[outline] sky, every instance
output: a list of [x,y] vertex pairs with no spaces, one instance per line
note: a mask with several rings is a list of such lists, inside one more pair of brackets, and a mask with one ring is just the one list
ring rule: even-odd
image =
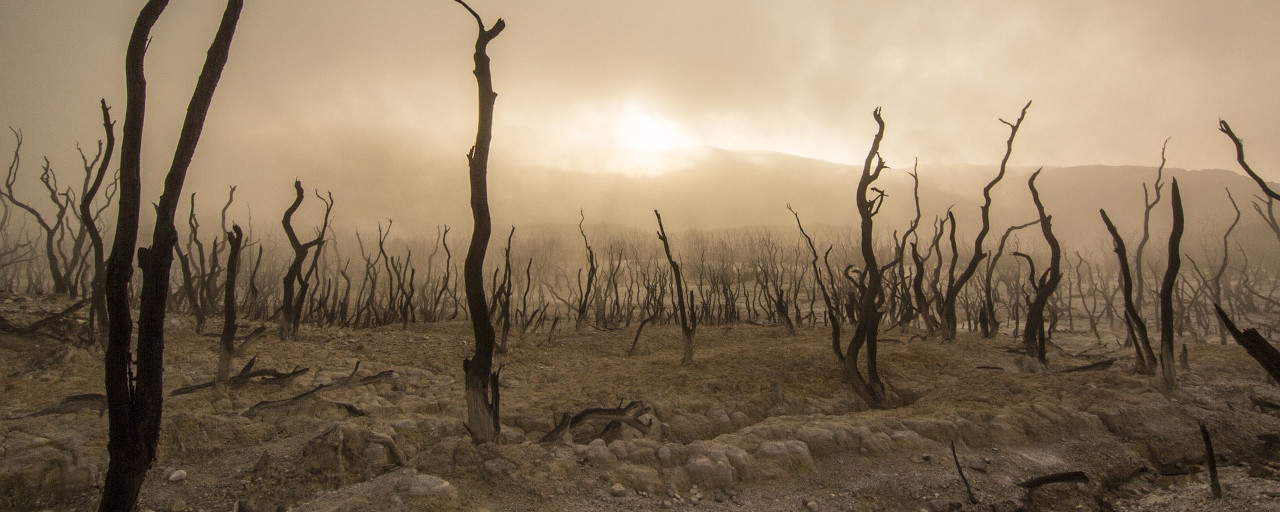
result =
[[[888,126],[883,151],[890,164],[998,164],[1011,121],[1027,101],[1033,101],[1015,148],[1015,165],[1157,165],[1166,138],[1170,167],[1236,169],[1232,147],[1216,126],[1222,117],[1245,139],[1251,162],[1268,180],[1280,180],[1280,16],[1280,2],[1171,0],[1083,1],[882,1],[808,0],[584,1],[473,0],[471,4],[489,23],[503,17],[508,27],[490,46],[497,101],[492,174],[500,184],[502,173],[581,172],[638,175],[680,171],[683,160],[707,147],[777,152],[842,163],[861,162],[875,128],[869,113],[881,106]],[[295,176],[310,188],[334,190],[338,199],[383,213],[377,204],[448,201],[430,190],[459,190],[475,128],[475,86],[470,58],[477,26],[461,7],[448,0],[250,0],[246,5],[187,185],[211,205],[222,202],[227,186],[239,184],[238,198],[268,217],[287,204]],[[105,97],[118,119],[124,112],[123,53],[141,1],[1,0],[0,13],[0,124],[24,130],[23,163],[32,180],[41,155],[72,176],[80,171],[75,142],[91,147],[102,136],[97,101]],[[157,196],[187,101],[223,7],[218,1],[172,2],[154,30],[146,65],[149,99],[144,168],[148,197]],[[0,152],[11,153],[14,140],[0,133]]]

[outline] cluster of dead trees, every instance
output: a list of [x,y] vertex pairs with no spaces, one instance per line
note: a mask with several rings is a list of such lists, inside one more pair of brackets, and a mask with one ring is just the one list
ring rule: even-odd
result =
[[[63,186],[47,157],[37,176],[47,200],[24,196],[15,185],[23,174],[21,130],[13,130],[15,146],[0,198],[0,287],[29,292],[54,292],[91,305],[83,340],[94,341],[104,332],[110,461],[100,510],[131,510],[155,454],[161,416],[165,317],[169,310],[191,314],[200,333],[210,318],[220,316],[218,383],[227,383],[241,326],[274,321],[282,339],[298,337],[302,325],[366,328],[455,320],[471,322],[476,352],[463,362],[469,431],[477,444],[499,439],[500,369],[494,369],[494,354],[532,333],[553,334],[562,321],[578,330],[636,328],[633,354],[646,324],[678,324],[683,337],[682,365],[694,362],[696,331],[700,325],[769,324],[792,336],[802,327],[828,329],[832,351],[851,389],[872,408],[892,407],[898,399],[879,374],[878,345],[888,331],[909,329],[953,343],[963,327],[988,339],[1007,328],[1029,358],[1047,365],[1055,331],[1090,332],[1102,344],[1101,324],[1123,325],[1123,343],[1133,348],[1136,371],[1160,376],[1167,389],[1176,385],[1175,346],[1178,339],[1215,333],[1222,342],[1232,337],[1279,379],[1280,356],[1263,338],[1280,330],[1280,272],[1254,264],[1230,240],[1242,213],[1229,191],[1226,195],[1235,213],[1215,261],[1185,260],[1181,240],[1186,221],[1177,180],[1170,180],[1165,204],[1164,160],[1144,195],[1142,233],[1131,254],[1120,227],[1102,210],[1099,215],[1114,245],[1115,263],[1062,248],[1032,173],[1025,186],[1037,218],[1004,227],[992,225],[993,188],[1001,184],[1030,102],[1011,123],[999,169],[983,189],[973,241],[958,241],[958,226],[967,213],[950,209],[924,223],[913,169],[915,215],[906,226],[888,227],[876,223],[889,195],[875,184],[884,172],[893,172],[880,154],[886,123],[878,108],[872,113],[877,129],[852,192],[859,222],[853,236],[811,235],[790,205],[800,238],[762,231],[717,240],[700,233],[670,234],[656,209],[657,239],[634,237],[592,242],[583,211],[575,234],[584,249],[573,259],[518,249],[515,226],[507,234],[501,260],[485,265],[493,228],[488,206],[487,175],[495,100],[487,48],[506,26],[501,18],[491,25],[460,0],[477,25],[474,59],[479,103],[476,141],[466,155],[474,226],[460,270],[454,261],[447,225],[439,230],[424,263],[414,260],[412,246],[390,242],[392,223],[379,224],[371,240],[355,233],[357,260],[331,227],[335,196],[314,192],[323,209],[309,236],[299,236],[297,215],[308,195],[300,180],[294,182],[294,202],[282,213],[281,226],[289,250],[267,253],[264,238],[227,221],[236,188],[230,187],[217,232],[201,234],[195,194],[190,194],[184,237],[175,224],[184,182],[219,78],[226,63],[243,2],[229,0],[191,99],[156,212],[151,245],[138,248],[142,141],[146,92],[143,62],[151,31],[168,2],[149,0],[140,12],[129,42],[125,65],[127,100],[117,173],[111,174],[116,128],[105,99],[100,106],[105,136],[92,158],[77,146],[84,174],[79,187]],[[1219,126],[1236,147],[1238,163],[1262,190],[1251,205],[1280,240],[1275,204],[1280,196],[1246,164],[1243,144],[1225,121]],[[638,403],[565,417],[556,431],[565,431],[592,416],[632,425],[643,406]],[[1148,253],[1151,219],[1167,208],[1171,225],[1162,269]],[[114,201],[118,211],[111,231],[105,215]],[[1237,329],[1233,317],[1263,329]]]

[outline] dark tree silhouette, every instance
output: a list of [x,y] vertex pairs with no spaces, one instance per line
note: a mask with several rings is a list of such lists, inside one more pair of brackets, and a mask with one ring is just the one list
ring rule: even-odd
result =
[[467,304],[475,338],[475,352],[472,358],[464,359],[465,389],[468,422],[467,427],[475,444],[496,442],[501,426],[499,422],[499,372],[492,371],[496,334],[490,319],[483,280],[484,261],[492,229],[487,194],[487,167],[492,136],[494,106],[497,94],[493,89],[487,46],[505,27],[505,22],[500,18],[487,29],[480,15],[462,0],[454,0],[467,10],[475,20],[478,30],[473,57],[478,91],[478,116],[476,141],[467,155],[470,183],[470,200],[474,223],[472,236],[464,264],[464,284]]
[[1100,210],[1103,221],[1112,237],[1114,244],[1114,251],[1117,255],[1119,263],[1119,270],[1118,275],[1123,296],[1125,312],[1124,317],[1129,337],[1133,339],[1136,356],[1136,368],[1140,373],[1149,374],[1154,373],[1156,363],[1156,359],[1150,343],[1147,327],[1134,298],[1134,286],[1124,241],[1116,228],[1104,210]]
[[129,287],[136,244],[141,200],[141,180],[140,167],[146,88],[143,65],[150,32],[167,5],[167,0],[149,0],[140,12],[128,44],[125,66],[127,103],[121,151],[120,199],[116,233],[108,265],[105,291],[109,317],[109,339],[105,357],[105,384],[109,414],[108,467],[98,511],[128,512],[135,507],[144,477],[155,457],[160,428],[163,393],[164,324],[170,271],[177,234],[173,222],[177,204],[217,83],[226,64],[232,40],[243,4],[242,0],[229,0],[210,48],[192,96],[156,212],[152,246],[136,249],[143,279],[140,291],[136,363],[131,349],[133,324],[129,304]]
[[92,204],[101,187],[113,156],[115,141],[114,122],[111,118],[105,99],[101,99],[100,103],[106,140],[104,152],[99,161],[99,165],[91,180],[87,175],[86,179],[89,183],[82,195],[79,210],[82,224],[88,235],[93,251],[93,268],[94,272],[90,288],[90,306],[89,323],[90,333],[96,342],[97,333],[106,331],[107,320],[106,305],[104,296],[105,274],[105,249],[103,240],[95,221],[96,215],[92,208]]
[[1050,262],[1043,274],[1037,276],[1031,258],[1021,253],[1013,253],[1026,259],[1031,267],[1030,274],[1032,286],[1035,294],[1028,307],[1023,339],[1024,347],[1028,355],[1034,358],[1043,365],[1047,363],[1047,342],[1049,336],[1044,324],[1044,312],[1050,298],[1056,290],[1062,276],[1060,269],[1061,251],[1058,241],[1052,230],[1051,216],[1047,215],[1034,182],[1040,173],[1038,169],[1027,181],[1040,221],[1041,230],[1050,250]]
[[[685,297],[686,289],[680,264],[673,258],[670,248],[669,241],[658,210],[654,211],[659,226],[658,237],[661,242],[671,270],[676,293],[677,312],[681,327],[683,342],[683,352],[681,366],[692,364],[693,352],[693,339],[697,326],[697,316],[691,305],[686,302]],[[690,295],[689,302],[692,302],[692,291]]]
[[[990,229],[991,190],[1004,177],[1016,135],[1031,104],[1030,100],[1022,109],[1016,121],[1011,123],[1002,119],[999,120],[1010,128],[1010,134],[1006,143],[1006,149],[997,174],[983,189],[984,204],[981,208],[981,227],[975,238],[972,256],[959,275],[949,281],[942,303],[942,335],[944,340],[953,340],[956,334],[957,326],[956,301],[961,291],[974,274],[986,254],[983,250],[983,243]],[[952,217],[952,240],[954,253],[954,237],[955,223]],[[953,267],[956,261],[952,259]]]
[[239,225],[232,225],[232,231],[226,233],[229,250],[226,266],[226,283],[224,289],[224,321],[221,333],[218,354],[219,358],[216,379],[220,383],[225,382],[229,374],[231,360],[233,355],[235,335],[237,330],[236,321],[236,302],[235,285],[239,267],[239,261],[243,239],[243,233]]
[[[877,190],[874,196],[868,195],[872,190],[871,186],[887,166],[878,151],[886,128],[879,107],[872,112],[878,128],[865,160],[856,188],[855,203],[860,219],[860,245],[864,266],[860,272],[850,267],[846,272],[846,276],[856,287],[849,300],[856,314],[856,325],[847,349],[841,358],[845,375],[851,383],[854,391],[872,408],[883,408],[889,405],[884,386],[879,376],[877,359],[879,324],[884,313],[881,308],[883,301],[883,272],[877,261],[874,244],[874,217],[879,211],[885,197],[882,191]],[[866,372],[865,377],[858,365],[859,353],[865,348],[866,354]],[[857,278],[850,277],[850,272],[857,272]]]
[[[294,258],[287,270],[282,282],[282,294],[280,335],[283,340],[295,336],[301,320],[302,310],[310,283],[310,276],[314,271],[326,235],[334,199],[330,193],[327,200],[317,193],[317,197],[325,204],[325,211],[321,226],[317,230],[317,237],[305,243],[300,241],[292,225],[292,217],[303,201],[304,193],[300,180],[295,180],[295,198],[282,217],[282,225],[294,254]],[[311,270],[304,276],[302,269],[308,253],[313,247]]]
[[1184,228],[1184,217],[1180,193],[1177,180],[1173,178],[1171,189],[1172,224],[1168,248],[1168,263],[1160,292],[1161,347],[1159,356],[1162,372],[1162,380],[1166,389],[1172,389],[1176,384],[1176,370],[1174,356],[1174,318],[1173,297],[1181,262],[1180,243]]

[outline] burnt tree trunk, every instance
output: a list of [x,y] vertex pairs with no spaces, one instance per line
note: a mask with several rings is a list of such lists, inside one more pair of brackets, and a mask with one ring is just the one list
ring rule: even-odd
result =
[[1028,305],[1027,319],[1024,328],[1023,343],[1028,355],[1033,357],[1042,365],[1047,364],[1047,349],[1048,334],[1044,325],[1044,312],[1050,298],[1056,290],[1062,276],[1060,269],[1061,253],[1059,243],[1052,230],[1051,223],[1051,216],[1047,215],[1034,182],[1041,172],[1037,170],[1027,182],[1039,216],[1042,233],[1050,249],[1050,262],[1044,273],[1037,277],[1032,270],[1032,283],[1036,295]]
[[[870,186],[887,166],[879,153],[880,144],[883,138],[885,125],[879,107],[873,111],[873,117],[877,125],[877,130],[856,187],[855,203],[860,219],[860,245],[864,266],[855,294],[857,317],[855,329],[844,356],[844,372],[852,384],[855,392],[872,408],[886,408],[888,404],[884,386],[879,376],[877,359],[879,324],[884,312],[880,309],[883,299],[883,276],[875,255],[873,235],[874,229],[873,217],[879,210],[884,198],[883,192],[869,198]],[[866,352],[866,371],[865,378],[858,365],[859,353],[864,347]]]
[[[990,229],[991,190],[1004,177],[1013,147],[1014,140],[1031,102],[1029,101],[1023,108],[1017,120],[1012,123],[1002,120],[1000,121],[1010,127],[1010,134],[1006,143],[1006,149],[997,174],[983,189],[984,204],[981,208],[981,227],[975,238],[972,256],[959,275],[948,281],[948,285],[942,303],[942,339],[950,341],[955,339],[957,328],[956,300],[964,286],[973,276],[980,262],[987,255],[983,251],[983,243]],[[952,219],[952,242],[954,251],[954,219]],[[952,265],[956,263],[953,258]]]
[[218,354],[219,358],[217,370],[216,382],[223,383],[227,379],[234,350],[234,342],[236,331],[236,302],[235,285],[239,267],[239,261],[243,239],[243,233],[239,225],[232,225],[232,231],[226,233],[229,249],[226,267],[226,282],[224,292],[224,321],[220,339]]
[[474,224],[472,236],[464,264],[464,288],[475,340],[475,354],[463,362],[465,377],[465,399],[467,406],[468,429],[475,444],[496,442],[500,431],[498,373],[492,371],[496,334],[489,315],[483,281],[484,261],[491,233],[491,222],[487,194],[487,167],[492,136],[494,104],[497,96],[493,89],[487,45],[505,29],[505,23],[500,17],[491,28],[486,28],[479,14],[461,0],[455,0],[473,16],[478,27],[473,58],[475,66],[474,73],[478,88],[478,120],[475,144],[467,155],[470,183],[470,201]]
[[1179,246],[1184,228],[1184,218],[1182,204],[1177,180],[1173,178],[1171,186],[1172,223],[1169,241],[1168,263],[1160,292],[1161,345],[1159,358],[1161,366],[1162,381],[1166,389],[1172,389],[1176,384],[1176,371],[1174,355],[1174,319],[1173,296],[1181,261]]
[[1135,339],[1136,365],[1138,371],[1145,374],[1150,374],[1154,373],[1156,361],[1149,339],[1148,330],[1134,299],[1134,285],[1124,242],[1118,231],[1104,210],[1099,210],[1102,218],[1114,241],[1114,249],[1119,261],[1119,278],[1124,300],[1124,317],[1128,331],[1131,337]]
[[243,4],[242,0],[229,0],[194,91],[158,206],[152,247],[138,249],[138,260],[144,276],[139,303],[136,367],[131,349],[132,325],[128,290],[136,244],[141,194],[140,163],[146,89],[143,64],[150,31],[167,5],[167,0],[151,0],[141,9],[128,45],[125,64],[127,101],[122,147],[119,210],[115,237],[107,271],[105,295],[109,314],[109,338],[104,364],[109,416],[109,463],[98,510],[128,512],[135,507],[143,480],[155,456],[160,427],[163,393],[164,322],[173,249],[178,237],[172,219],[217,83],[228,58],[230,46]]
[[106,331],[107,320],[106,305],[104,294],[106,272],[105,265],[105,249],[102,237],[94,220],[94,216],[91,206],[102,184],[111,161],[115,145],[114,122],[111,118],[105,99],[101,99],[100,104],[106,136],[105,151],[100,161],[99,166],[90,186],[86,189],[79,206],[80,216],[84,227],[88,234],[93,251],[93,266],[94,272],[90,289],[90,301],[89,328],[96,343],[99,334]]
[[[693,356],[693,339],[697,325],[697,317],[694,312],[691,304],[686,303],[684,279],[680,264],[673,258],[659,211],[654,210],[659,227],[658,236],[661,242],[671,270],[675,288],[675,295],[678,317],[681,327],[683,343],[683,352],[681,362],[682,366],[691,364]],[[690,292],[690,302],[693,296]]]

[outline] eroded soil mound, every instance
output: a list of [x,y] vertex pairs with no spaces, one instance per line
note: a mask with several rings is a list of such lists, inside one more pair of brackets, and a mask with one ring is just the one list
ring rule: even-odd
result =
[[[514,340],[511,352],[502,356],[502,444],[472,446],[462,420],[461,360],[471,351],[467,325],[450,323],[370,330],[304,329],[296,341],[267,337],[252,343],[238,366],[254,355],[254,369],[308,370],[280,383],[253,379],[232,389],[203,389],[166,398],[160,453],[141,495],[143,509],[172,510],[656,510],[693,506],[715,510],[1015,510],[1031,506],[1083,510],[1280,510],[1277,446],[1267,442],[1280,432],[1280,392],[1238,347],[1188,342],[1190,371],[1181,371],[1179,389],[1163,394],[1154,379],[1132,374],[1129,351],[1060,333],[1047,372],[1026,363],[1010,338],[894,341],[881,344],[881,370],[901,407],[869,412],[842,381],[823,329],[804,330],[792,338],[770,327],[707,327],[699,331],[694,365],[680,367],[678,328],[647,327],[636,356],[626,357],[634,330],[544,334]],[[102,392],[100,353],[44,338],[0,336],[0,510],[91,510],[105,469],[107,419],[92,397],[48,410],[66,397]],[[172,390],[209,381],[215,369],[214,337],[194,334],[189,320],[171,320],[166,355],[166,388]],[[539,443],[561,413],[618,406],[632,400],[643,401],[645,430],[622,425],[602,439],[589,439],[599,425],[579,427],[553,442]],[[1210,500],[1198,422],[1212,432],[1224,484],[1224,500]],[[1030,492],[1019,484],[1035,476],[1082,470],[1088,481],[1048,484]],[[978,504],[970,503],[951,456],[952,441]],[[1067,373],[1061,370],[1112,357],[1119,358],[1110,368]]]

